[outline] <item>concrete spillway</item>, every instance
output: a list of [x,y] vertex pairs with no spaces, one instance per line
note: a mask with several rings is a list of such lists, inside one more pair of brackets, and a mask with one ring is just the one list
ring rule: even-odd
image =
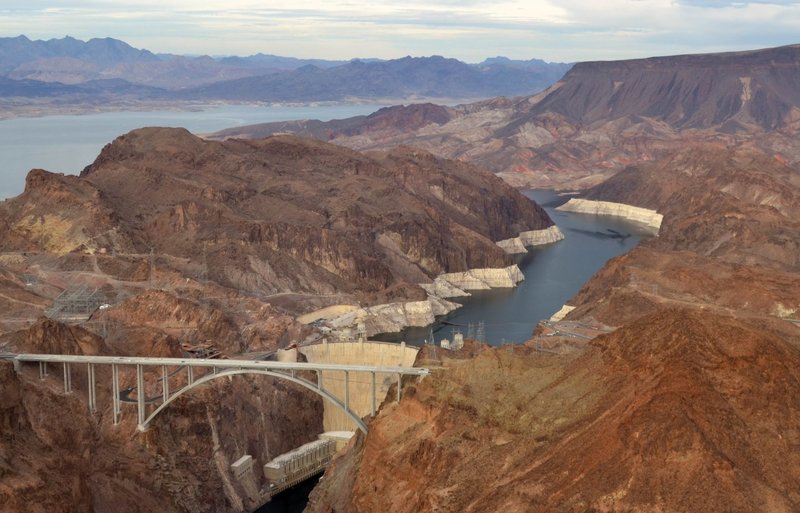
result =
[[[324,343],[301,347],[301,351],[311,363],[345,363],[353,365],[372,365],[390,367],[412,367],[417,355],[418,349],[404,344],[366,341]],[[349,407],[361,417],[371,414],[372,406],[372,383],[370,378],[364,375],[356,376],[350,374],[349,379]],[[340,410],[327,402],[324,405],[324,431],[353,431],[355,427],[353,421]],[[345,392],[345,377],[342,371],[323,371],[322,376],[325,389],[344,402]],[[376,374],[377,401],[378,407],[386,395],[390,386],[398,381],[396,374]]]

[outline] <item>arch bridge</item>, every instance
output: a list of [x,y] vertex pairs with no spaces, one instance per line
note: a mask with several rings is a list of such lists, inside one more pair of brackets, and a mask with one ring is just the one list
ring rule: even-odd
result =
[[[179,397],[191,390],[218,378],[247,374],[266,375],[296,383],[316,393],[346,413],[365,434],[368,428],[361,418],[351,409],[349,385],[352,375],[368,376],[371,381],[371,416],[375,416],[379,400],[375,378],[380,374],[384,379],[387,375],[396,377],[396,400],[400,401],[403,376],[426,376],[430,372],[427,368],[332,364],[246,360],[231,360],[110,356],[89,356],[42,354],[0,354],[0,358],[13,361],[16,371],[21,372],[23,365],[38,364],[40,380],[48,377],[50,367],[60,368],[63,379],[64,392],[68,394],[73,391],[72,379],[75,372],[85,372],[87,386],[88,406],[91,412],[97,411],[97,370],[110,368],[112,408],[114,424],[119,424],[123,403],[136,403],[138,431],[146,431],[155,417]],[[337,397],[325,388],[322,372],[337,371],[344,374],[344,397]],[[120,372],[135,372],[135,386],[120,390]],[[156,390],[155,395],[147,397],[147,389]],[[176,384],[176,390],[171,390],[171,383]],[[135,391],[135,400],[129,397]],[[308,376],[317,376],[315,381]]]

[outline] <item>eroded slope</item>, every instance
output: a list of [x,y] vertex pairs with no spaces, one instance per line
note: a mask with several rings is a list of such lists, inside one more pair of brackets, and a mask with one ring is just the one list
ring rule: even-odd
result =
[[670,512],[717,511],[793,511],[800,507],[800,468],[797,414],[800,409],[800,353],[791,335],[764,325],[692,310],[670,309],[646,317],[594,340],[586,354],[571,357],[547,355],[529,350],[486,349],[473,360],[444,360],[444,368],[415,386],[399,405],[384,407],[365,440],[346,459],[340,460],[312,496],[312,511],[543,511]]

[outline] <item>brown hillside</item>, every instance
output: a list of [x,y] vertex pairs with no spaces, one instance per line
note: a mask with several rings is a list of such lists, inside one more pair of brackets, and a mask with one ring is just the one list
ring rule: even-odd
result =
[[639,116],[663,121],[676,128],[741,127],[754,124],[766,130],[775,129],[785,124],[788,113],[800,104],[800,44],[782,47],[743,52],[673,56],[621,61],[577,63],[565,76],[558,87],[534,107],[532,114],[553,113],[562,115],[574,122],[589,124],[633,116]]
[[[543,211],[489,174],[463,164],[441,160],[416,150],[400,149],[372,158],[335,146],[283,136],[260,141],[206,142],[178,129],[142,129],[116,139],[83,174],[83,178],[99,189],[113,204],[123,224],[140,237],[138,244],[155,246],[157,252],[196,259],[205,249],[211,279],[228,286],[301,292],[360,291],[371,293],[399,286],[407,287],[444,271],[508,264],[508,258],[492,243],[526,229],[545,227],[551,223]],[[390,253],[403,263],[394,267],[386,256]]]
[[625,323],[664,306],[696,306],[743,315],[795,318],[800,308],[800,221],[800,181],[795,170],[762,153],[743,148],[723,149],[701,145],[694,146],[655,162],[628,167],[602,184],[587,191],[585,196],[592,199],[626,203],[658,210],[664,217],[659,236],[643,242],[627,254],[613,259],[590,280],[569,303],[579,308],[571,314],[572,318],[591,316],[613,325]]
[[[671,309],[646,317],[595,340],[586,355],[570,358],[498,349],[486,351],[474,360],[446,360],[444,369],[417,385],[398,406],[384,407],[362,446],[339,462],[313,494],[311,511],[347,510],[361,512],[395,511],[488,512],[685,512],[708,511],[745,512],[791,512],[800,508],[800,423],[800,350],[787,336],[766,326],[699,311]],[[337,475],[337,469],[349,469],[349,473]]]

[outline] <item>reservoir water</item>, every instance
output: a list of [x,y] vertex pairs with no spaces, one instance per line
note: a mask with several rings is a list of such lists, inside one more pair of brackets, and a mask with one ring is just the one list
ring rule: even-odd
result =
[[452,340],[453,331],[459,330],[465,335],[477,335],[478,323],[483,322],[486,342],[494,346],[509,342],[523,342],[529,339],[537,323],[548,318],[581,289],[583,284],[611,258],[625,253],[635,246],[648,233],[638,225],[618,218],[561,212],[554,209],[569,199],[549,190],[529,190],[523,192],[542,206],[566,236],[562,241],[533,249],[517,262],[526,279],[515,288],[473,292],[471,297],[453,300],[463,304],[463,307],[440,319],[431,329],[410,329],[398,336],[390,335],[384,336],[389,340],[403,339],[417,346],[433,337],[437,342],[444,338]]
[[319,475],[301,483],[273,497],[272,500],[257,510],[256,513],[302,513],[308,503],[310,493],[319,481]]
[[0,121],[0,199],[18,195],[24,190],[24,178],[31,169],[38,168],[69,174],[77,174],[86,166],[92,163],[104,145],[111,142],[115,138],[133,129],[147,126],[184,127],[194,133],[208,133],[231,127],[266,122],[306,119],[330,120],[369,114],[379,109],[381,105],[367,104],[349,104],[343,105],[308,106],[274,106],[230,105],[216,106],[200,111],[112,112],[81,115],[59,115],[29,118],[13,118]]

